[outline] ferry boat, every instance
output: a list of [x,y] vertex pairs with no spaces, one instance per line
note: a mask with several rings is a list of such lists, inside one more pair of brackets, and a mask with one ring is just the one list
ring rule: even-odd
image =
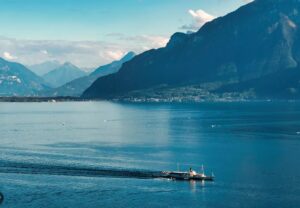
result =
[[202,173],[198,173],[190,168],[190,170],[186,172],[176,171],[166,171],[162,172],[163,176],[163,178],[166,178],[176,180],[184,180],[191,181],[189,180],[206,181],[214,181],[215,176],[214,175],[213,173],[209,176],[204,173],[204,168],[202,165]]

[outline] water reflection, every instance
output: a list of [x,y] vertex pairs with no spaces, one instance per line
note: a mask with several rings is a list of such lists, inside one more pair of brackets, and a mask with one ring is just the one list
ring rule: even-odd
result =
[[[189,187],[191,191],[192,192],[194,192],[192,193],[199,191],[197,190],[201,190],[201,192],[204,192],[205,188],[207,184],[204,180],[202,181],[190,180],[189,183]],[[214,182],[209,182],[212,183]]]
[[191,180],[189,181],[190,189],[192,192],[196,192],[197,188],[197,182],[193,180]]

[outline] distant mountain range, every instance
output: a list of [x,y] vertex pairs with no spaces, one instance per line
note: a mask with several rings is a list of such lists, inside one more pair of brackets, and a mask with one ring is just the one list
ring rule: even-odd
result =
[[0,96],[36,96],[40,91],[49,89],[49,88],[43,79],[28,69],[23,65],[14,62],[10,62],[0,58]]
[[72,64],[68,62],[51,71],[42,76],[45,81],[51,85],[49,86],[55,87],[59,87],[75,79],[77,79],[86,75],[86,73],[77,67]]
[[118,73],[99,78],[93,85],[84,92],[81,97],[107,99],[120,97],[137,92],[141,96],[147,91],[158,95],[163,86],[166,95],[171,95],[167,91],[176,93],[175,88],[188,89],[185,87],[201,90],[205,90],[209,93],[249,93],[254,99],[300,99],[300,35],[299,31],[300,23],[300,5],[299,0],[256,0],[223,17],[218,18],[204,25],[198,32],[189,34],[174,33],[166,47],[160,49],[148,51],[137,56],[130,61],[124,64]]
[[35,73],[36,74],[40,76],[42,76],[51,71],[57,68],[62,65],[57,61],[53,60],[54,61],[47,61],[39,64],[28,66],[28,70],[29,69]]
[[131,60],[135,55],[135,53],[133,52],[129,52],[121,59],[117,61],[113,61],[112,63],[102,66],[98,68],[93,72],[89,75],[76,79],[73,80],[67,83],[60,87],[53,89],[49,90],[48,92],[44,92],[44,95],[51,96],[80,96],[97,78],[101,77],[118,72],[122,65],[124,63]]
[[26,96],[24,97],[33,96],[51,97],[58,96],[75,96],[79,97],[97,78],[118,72],[122,65],[124,63],[130,60],[135,56],[135,52],[130,52],[121,59],[100,67],[98,68],[88,75],[87,73],[70,63],[67,63],[60,65],[57,61],[40,64],[38,68],[40,74],[43,67],[50,69],[50,66],[59,66],[40,77],[23,65],[15,62],[10,62],[0,58],[0,96]]

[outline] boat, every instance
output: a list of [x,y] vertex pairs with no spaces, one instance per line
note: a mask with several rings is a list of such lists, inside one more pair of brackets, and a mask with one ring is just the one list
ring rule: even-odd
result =
[[204,173],[204,168],[202,165],[202,173],[198,173],[190,168],[190,170],[186,172],[178,171],[166,171],[162,172],[162,177],[174,180],[182,180],[189,181],[193,180],[198,181],[214,181],[215,177],[213,173],[209,176]]

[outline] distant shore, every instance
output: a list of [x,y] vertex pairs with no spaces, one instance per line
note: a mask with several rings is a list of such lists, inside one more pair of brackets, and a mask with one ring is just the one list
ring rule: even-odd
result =
[[0,97],[0,102],[64,102],[81,101],[88,101],[79,97]]
[[122,102],[129,103],[204,103],[208,102],[213,103],[220,103],[241,102],[273,102],[271,101],[280,102],[298,102],[298,100],[294,100],[272,99],[274,100],[268,99],[250,99],[230,98],[226,98],[204,99],[199,99],[177,98],[179,97],[160,99],[156,98],[134,97],[126,97],[110,99],[86,99],[78,97],[0,97],[0,102],[23,103],[29,102],[28,103],[34,102],[39,103],[45,103],[68,102],[85,102],[96,101],[94,102],[101,101],[109,101],[119,103],[117,102],[124,103]]

